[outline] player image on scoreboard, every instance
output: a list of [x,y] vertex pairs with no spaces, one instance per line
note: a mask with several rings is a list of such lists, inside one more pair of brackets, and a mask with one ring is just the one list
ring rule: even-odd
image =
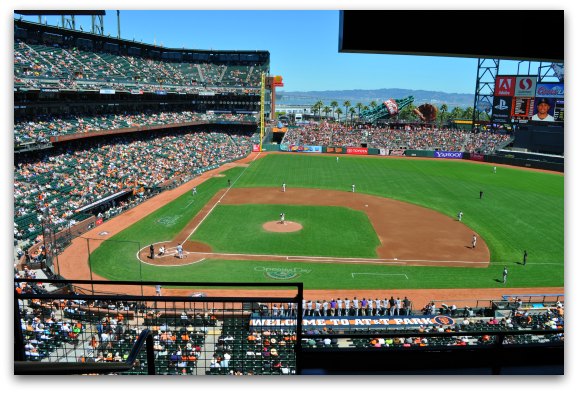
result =
[[545,122],[564,122],[564,98],[537,97],[535,100],[533,114],[531,118],[532,122],[538,123]]

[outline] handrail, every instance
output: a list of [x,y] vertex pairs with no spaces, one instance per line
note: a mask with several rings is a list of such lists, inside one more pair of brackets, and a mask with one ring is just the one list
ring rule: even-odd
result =
[[155,375],[155,361],[153,344],[152,331],[148,329],[144,329],[140,334],[125,362],[99,362],[95,363],[77,362],[63,362],[59,363],[47,362],[19,361],[14,361],[14,375],[64,375],[87,374],[101,374],[125,372],[133,368],[139,354],[146,345],[147,357],[147,370],[149,375]]

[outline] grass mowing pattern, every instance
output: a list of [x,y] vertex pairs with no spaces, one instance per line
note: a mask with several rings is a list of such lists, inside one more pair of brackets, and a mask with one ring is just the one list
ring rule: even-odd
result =
[[[304,282],[306,289],[439,288],[498,287],[502,269],[505,264],[509,267],[508,287],[564,286],[564,177],[556,174],[541,173],[500,166],[494,175],[490,166],[455,160],[384,159],[380,157],[354,157],[342,156],[338,162],[332,156],[309,156],[286,154],[274,154],[253,162],[236,183],[234,187],[280,187],[284,181],[288,187],[308,187],[349,191],[352,183],[356,184],[356,191],[405,201],[433,209],[452,217],[461,209],[464,213],[463,222],[481,235],[490,247],[492,264],[488,269],[410,267],[363,265],[328,265],[267,263],[268,267],[288,268],[293,266],[312,271],[295,279]],[[106,242],[91,257],[93,270],[108,279],[139,280],[230,281],[271,282],[261,271],[255,271],[254,266],[263,266],[265,262],[237,261],[206,261],[191,266],[167,267],[139,266],[133,251],[120,252],[117,244]],[[144,246],[151,242],[169,239],[170,228],[163,229],[148,217],[172,216],[182,204],[178,202],[184,196],[161,209],[164,213],[155,212],[112,239],[137,240]],[[225,186],[226,178],[213,178],[199,187],[199,198]],[[524,267],[518,264],[525,248],[529,253],[528,265]],[[227,171],[227,176],[234,180],[244,167]],[[351,273],[372,273],[372,275],[357,275],[353,279]],[[479,190],[484,190],[484,199],[479,199]],[[406,274],[407,279],[397,274]],[[180,232],[175,226],[174,233]]]
[[[151,213],[143,219],[104,242],[96,250],[92,245],[91,265],[94,272],[107,278],[115,280],[139,280],[142,273],[153,267],[145,265],[141,266],[136,256],[140,247],[147,247],[152,243],[156,243],[173,239],[193,218],[214,195],[220,189],[227,187],[227,178],[234,179],[240,175],[244,168],[233,168],[227,171],[227,177],[212,178],[197,186],[197,193],[194,197],[190,191],[186,192],[170,203]],[[148,277],[155,279],[155,274],[151,273]]]
[[[376,249],[380,244],[378,237],[365,213],[347,208],[327,206],[261,205],[218,205],[190,239],[210,244],[215,252],[252,254],[314,256],[358,257],[373,258],[377,257]],[[280,212],[285,212],[287,220],[300,223],[304,229],[290,233],[276,233],[265,231],[262,227],[262,223],[278,220]]]

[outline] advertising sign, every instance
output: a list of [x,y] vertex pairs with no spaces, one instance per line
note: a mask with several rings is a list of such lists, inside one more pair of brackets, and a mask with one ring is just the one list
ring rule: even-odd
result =
[[258,144],[253,144],[252,147],[252,151],[255,152],[259,152],[260,150],[260,145]]
[[383,102],[383,103],[386,107],[391,116],[392,116],[396,115],[399,111],[397,103],[394,99],[389,99]]
[[[339,317],[303,317],[303,327],[327,327],[325,326],[344,328],[386,328],[396,326],[437,326],[441,325],[446,326],[451,326],[456,324],[452,317],[442,315],[436,316],[411,317],[400,316],[394,317],[382,316]],[[249,324],[250,328],[254,329],[266,327],[295,327],[297,322],[295,318],[273,317],[265,317],[263,318],[254,318],[250,319]]]
[[392,156],[403,156],[405,153],[405,149],[391,149],[389,153],[391,157]]
[[435,151],[434,154],[434,158],[454,159],[461,159],[463,158],[463,154],[462,152],[448,151]]
[[327,153],[344,153],[344,151],[343,147],[333,147],[329,146],[331,147],[327,147]]
[[509,97],[513,97],[515,92],[516,76],[496,76],[495,88],[494,92],[494,96]]
[[483,154],[475,153],[470,153],[470,160],[479,161],[484,161],[484,156]]
[[493,103],[492,114],[492,122],[497,123],[508,123],[511,121],[511,117],[512,97],[494,97]]
[[520,76],[516,78],[516,86],[514,96],[517,97],[531,97],[535,96],[536,85],[537,81],[537,76]]
[[564,98],[564,83],[541,83],[537,85],[536,92],[536,97],[557,98]]
[[115,90],[113,89],[100,89],[100,94],[111,94],[111,95],[115,94]]
[[362,155],[367,155],[368,153],[368,149],[366,148],[358,147],[360,148],[354,147],[347,147],[346,152],[347,154]]

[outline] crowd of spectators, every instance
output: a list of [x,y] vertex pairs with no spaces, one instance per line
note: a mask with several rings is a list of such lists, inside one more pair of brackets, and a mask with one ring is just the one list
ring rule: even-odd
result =
[[251,150],[250,136],[243,131],[232,132],[207,129],[194,132],[171,132],[160,135],[136,135],[112,137],[108,142],[96,145],[89,142],[80,142],[77,148],[57,148],[53,151],[36,155],[31,159],[16,162],[14,168],[14,198],[15,238],[21,239],[40,232],[42,219],[47,216],[57,231],[74,224],[71,219],[79,208],[124,190],[133,190],[133,198],[119,206],[111,204],[112,215],[129,205],[140,202],[148,193],[171,181],[189,179],[206,170],[226,162],[246,156]]
[[369,147],[390,149],[441,150],[448,151],[479,152],[490,153],[501,144],[507,142],[511,137],[505,134],[486,131],[480,132],[469,132],[452,129],[443,129],[414,126],[408,126],[401,128],[379,128],[369,125],[361,125],[353,127],[338,123],[322,122],[318,124],[310,124],[288,130],[283,139],[282,143],[292,145],[315,145],[360,147],[364,142]]
[[189,111],[175,112],[164,112],[147,111],[131,113],[112,113],[97,115],[38,115],[31,119],[18,120],[14,125],[14,133],[15,143],[38,142],[48,142],[49,137],[70,134],[76,134],[119,129],[181,124],[195,122],[238,122],[242,121],[253,122],[257,121],[255,115],[247,114],[215,114],[197,113]]
[[82,50],[75,47],[69,48],[28,43],[16,39],[14,43],[14,71],[15,85],[39,88],[85,89],[112,88],[121,91],[127,91],[131,89],[143,89],[147,91],[163,90],[192,93],[209,89],[218,92],[237,92],[244,89],[251,91],[259,88],[262,72],[266,72],[267,65],[252,64],[244,65],[231,65],[207,63],[172,62],[132,56]]

